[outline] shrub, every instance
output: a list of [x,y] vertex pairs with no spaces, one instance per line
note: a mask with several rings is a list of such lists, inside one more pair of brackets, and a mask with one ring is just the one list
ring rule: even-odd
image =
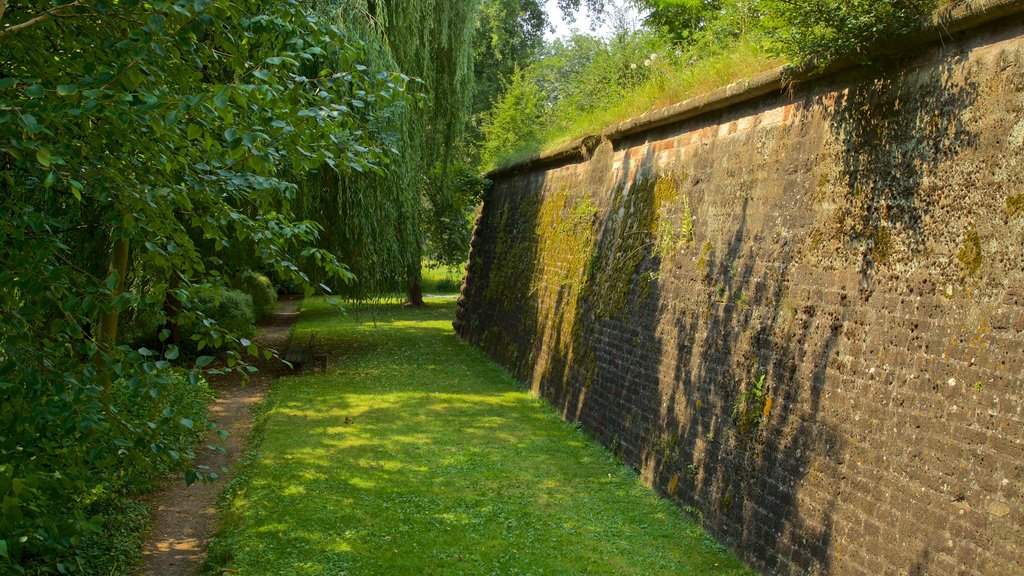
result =
[[[0,556],[0,574],[84,573],[89,574],[130,573],[129,566],[139,560],[138,548],[148,519],[145,508],[128,497],[153,488],[157,480],[171,472],[185,471],[194,458],[192,447],[207,430],[207,406],[213,395],[206,381],[194,373],[162,369],[150,361],[148,376],[116,381],[111,385],[108,424],[59,429],[57,422],[40,433],[35,442],[73,441],[103,473],[76,476],[74,480],[47,473],[53,464],[40,458],[20,458],[11,453],[0,467],[0,497],[4,502],[0,523],[0,534],[6,535],[4,554]],[[63,409],[57,400],[47,404],[50,411]],[[124,449],[134,443],[147,449],[130,451]],[[83,463],[73,461],[64,463],[74,469]]]
[[271,280],[261,273],[250,270],[246,270],[239,275],[233,283],[233,287],[251,296],[255,316],[257,319],[274,311],[278,297],[277,290]]
[[871,50],[881,42],[920,29],[923,20],[936,6],[938,0],[858,0],[847,2],[822,2],[778,0],[762,0],[759,7],[763,12],[762,25],[774,51],[797,63],[813,61],[823,64],[842,57],[866,58]]
[[244,292],[228,288],[216,288],[211,292],[202,294],[196,297],[195,309],[208,318],[215,320],[222,330],[232,333],[237,336],[246,337],[251,337],[255,331],[254,327],[255,317],[253,302],[253,298]]

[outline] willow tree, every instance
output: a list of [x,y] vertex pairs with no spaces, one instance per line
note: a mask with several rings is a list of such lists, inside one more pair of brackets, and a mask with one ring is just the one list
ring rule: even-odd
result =
[[389,162],[376,170],[339,176],[326,167],[307,179],[302,189],[303,214],[318,220],[325,229],[323,246],[339,254],[357,277],[354,296],[373,295],[404,284],[411,304],[422,305],[420,276],[424,229],[429,231],[437,222],[438,207],[446,207],[453,172],[448,167],[459,157],[469,115],[473,82],[473,46],[478,0],[335,0],[320,7],[336,14],[343,29],[366,42],[365,66],[395,70],[415,79],[409,89],[421,95],[396,101],[365,101],[358,112],[368,126],[383,137],[385,148],[390,150]]

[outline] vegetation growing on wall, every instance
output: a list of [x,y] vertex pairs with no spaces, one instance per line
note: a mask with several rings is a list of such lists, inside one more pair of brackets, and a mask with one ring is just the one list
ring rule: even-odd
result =
[[503,165],[585,134],[597,132],[621,120],[688,98],[786,63],[823,65],[840,58],[864,58],[881,42],[917,30],[936,4],[936,0],[872,0],[851,3],[793,2],[774,0],[643,0],[639,3],[648,9],[645,25],[641,30],[620,29],[610,40],[580,35],[548,45],[538,60],[507,75],[503,94],[483,119],[482,163],[485,169]]

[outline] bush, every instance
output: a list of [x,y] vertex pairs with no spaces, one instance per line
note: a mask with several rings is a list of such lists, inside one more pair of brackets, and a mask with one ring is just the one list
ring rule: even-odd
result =
[[920,28],[924,17],[933,11],[938,0],[858,0],[850,2],[793,2],[786,0],[762,0],[759,5],[764,15],[761,23],[774,51],[797,63],[813,61],[823,64],[842,57],[866,58],[871,50],[880,43]]
[[[57,477],[48,472],[53,464],[38,458],[17,458],[8,452],[9,460],[0,465],[0,497],[5,505],[0,520],[0,534],[6,535],[4,555],[0,555],[0,574],[84,573],[89,574],[125,574],[140,559],[139,548],[148,519],[146,508],[128,497],[153,488],[157,480],[172,472],[187,470],[194,457],[192,446],[203,437],[207,428],[207,405],[214,395],[205,380],[196,374],[158,368],[154,362],[147,377],[116,381],[110,389],[110,412],[104,426],[62,428],[56,425],[43,429],[35,441],[41,443],[72,442],[91,458],[89,466],[102,469],[102,473]],[[144,450],[124,451],[129,433]],[[56,399],[48,404],[49,410],[64,410]],[[75,472],[83,463],[73,461],[64,464]],[[27,479],[18,483],[10,480],[19,477]]]
[[233,287],[249,295],[252,300],[255,317],[259,318],[273,312],[276,307],[278,296],[277,290],[271,280],[261,273],[250,270],[246,270],[239,275],[233,283]]
[[254,325],[255,317],[253,302],[253,298],[240,290],[225,288],[216,288],[211,292],[196,296],[194,308],[208,318],[215,320],[221,329],[241,337],[251,337],[255,331]]

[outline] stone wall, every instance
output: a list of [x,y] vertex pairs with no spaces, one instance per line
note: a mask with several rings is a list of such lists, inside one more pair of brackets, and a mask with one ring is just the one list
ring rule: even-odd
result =
[[576,154],[553,153],[495,174],[477,224],[455,327],[462,338],[480,347],[637,469],[643,480],[682,505],[699,509],[705,527],[762,572],[770,574],[1024,574],[1024,84],[1024,19],[1005,15],[877,64],[824,74],[787,88],[739,94],[678,117],[582,140]]

